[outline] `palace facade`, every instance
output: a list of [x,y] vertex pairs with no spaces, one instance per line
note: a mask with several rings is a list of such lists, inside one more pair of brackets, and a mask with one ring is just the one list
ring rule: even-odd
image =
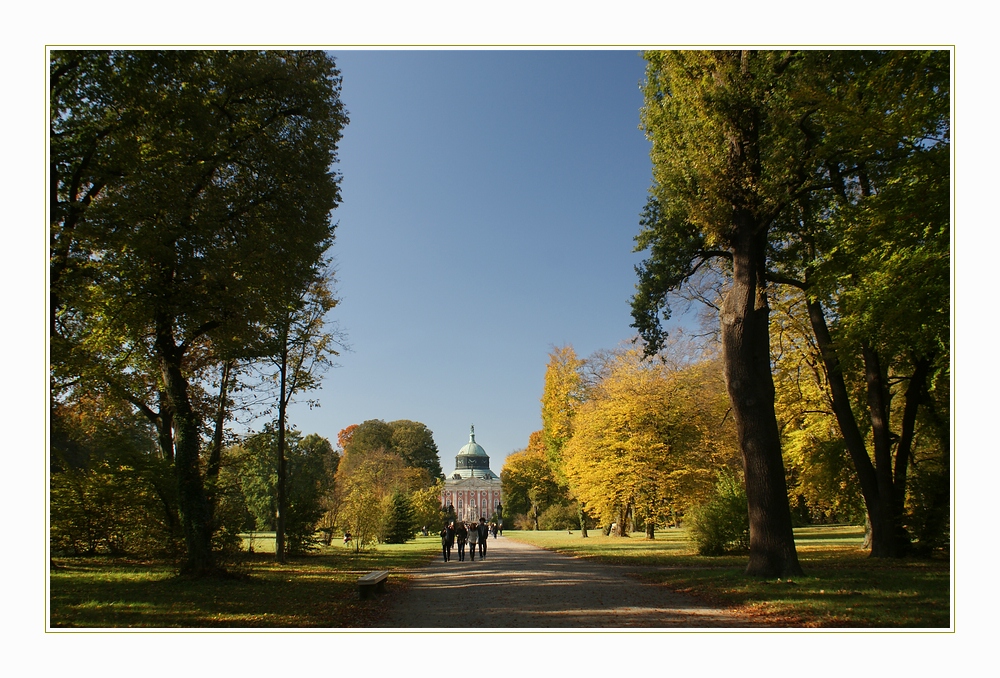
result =
[[470,430],[470,440],[457,454],[455,464],[455,471],[445,481],[441,497],[441,507],[446,510],[449,506],[453,507],[456,520],[473,523],[478,522],[481,516],[488,522],[497,522],[502,524],[502,495],[500,478],[489,468],[489,458],[485,451],[475,440],[474,425]]

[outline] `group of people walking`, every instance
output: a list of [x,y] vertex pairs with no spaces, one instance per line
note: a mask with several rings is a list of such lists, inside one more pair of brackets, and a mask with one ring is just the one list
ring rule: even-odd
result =
[[485,517],[481,517],[479,523],[450,522],[443,527],[441,534],[444,562],[450,561],[452,547],[457,545],[459,561],[465,561],[465,548],[468,544],[470,560],[475,561],[477,547],[481,560],[485,560],[487,549],[487,540],[491,532],[495,539],[498,533],[498,528],[495,524],[491,525],[486,524]]

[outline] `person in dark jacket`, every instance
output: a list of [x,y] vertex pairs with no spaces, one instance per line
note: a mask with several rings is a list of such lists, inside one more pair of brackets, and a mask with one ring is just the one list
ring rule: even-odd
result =
[[479,536],[479,551],[481,559],[484,560],[486,555],[487,547],[487,539],[489,532],[489,528],[485,521],[485,518],[481,516],[479,524],[476,528]]
[[450,553],[455,540],[454,523],[450,523],[445,525],[441,532],[442,545],[444,561],[446,562],[450,561]]
[[458,558],[460,562],[465,560],[465,549],[468,536],[468,530],[463,522],[459,522],[455,528],[455,535],[458,552]]

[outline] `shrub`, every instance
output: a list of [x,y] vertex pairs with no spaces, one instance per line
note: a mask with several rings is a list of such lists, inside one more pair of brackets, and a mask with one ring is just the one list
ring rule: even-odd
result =
[[939,549],[947,549],[950,544],[950,503],[949,468],[939,459],[929,459],[913,466],[907,500],[906,526],[913,540],[913,551],[918,555],[926,557]]
[[579,529],[579,516],[576,504],[568,505],[555,504],[549,507],[542,512],[539,517],[539,530],[554,530]]
[[715,556],[735,552],[749,550],[749,520],[746,493],[742,479],[732,472],[724,471],[719,474],[712,498],[705,504],[690,513],[689,528],[700,555]]
[[[523,530],[527,531],[534,530],[534,521],[528,514],[517,514],[512,517],[512,524],[508,526],[508,529]],[[505,520],[505,525],[507,525],[507,520]]]
[[157,497],[155,488],[134,468],[116,461],[100,460],[93,463],[90,469],[70,469],[52,474],[50,482],[50,539],[53,552],[78,554],[153,555],[170,551],[172,546],[171,531],[162,504]]

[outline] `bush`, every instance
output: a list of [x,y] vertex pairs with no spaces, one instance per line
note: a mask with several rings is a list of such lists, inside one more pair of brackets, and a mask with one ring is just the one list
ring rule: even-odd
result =
[[517,514],[512,517],[510,525],[507,525],[507,519],[504,524],[510,529],[530,531],[530,530],[534,530],[534,521],[528,514]]
[[539,516],[539,530],[554,530],[579,529],[579,516],[576,504],[568,505],[562,505],[556,504],[545,509]]
[[713,556],[749,550],[749,522],[746,492],[741,478],[731,472],[723,471],[719,476],[715,486],[713,497],[705,504],[690,512],[689,528],[700,555]]
[[57,553],[131,555],[156,555],[171,551],[173,546],[171,530],[162,503],[157,497],[155,488],[135,468],[116,462],[102,460],[92,463],[93,469],[70,469],[52,474],[50,482],[50,538],[52,550]]
[[950,499],[949,470],[941,460],[932,459],[913,466],[907,500],[906,526],[913,540],[913,550],[915,554],[925,557],[940,549],[947,549],[950,544]]

